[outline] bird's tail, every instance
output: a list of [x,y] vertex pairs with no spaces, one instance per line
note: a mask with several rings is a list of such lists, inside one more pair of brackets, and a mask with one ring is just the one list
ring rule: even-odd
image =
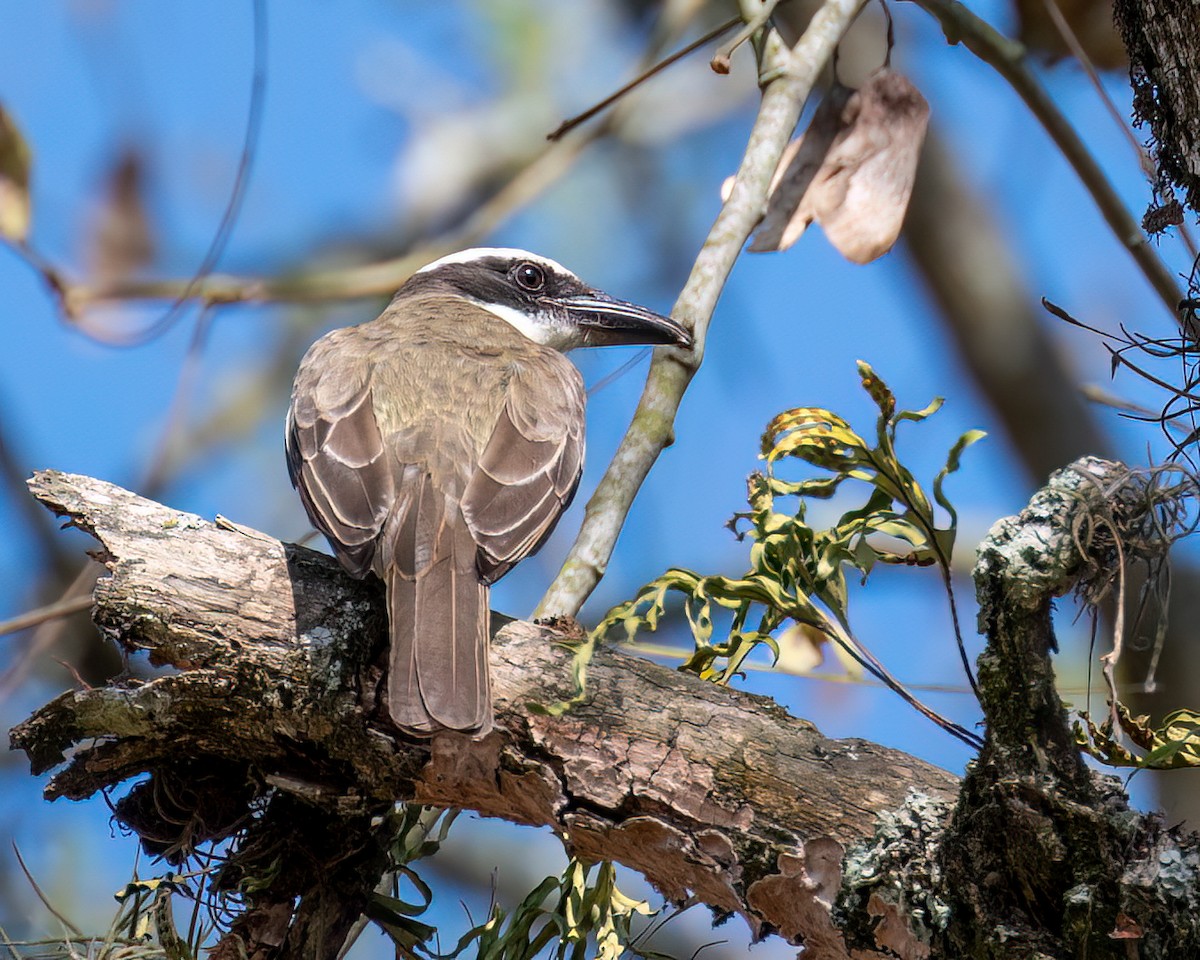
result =
[[[412,734],[427,736],[441,730],[459,731],[481,737],[491,730],[493,718],[488,659],[489,627],[489,588],[481,582],[475,564],[475,546],[461,518],[443,515],[434,526],[428,552],[418,549],[418,561],[410,574],[394,560],[384,569],[389,611],[390,645],[388,688],[388,711],[398,727]],[[422,555],[428,558],[428,563],[419,562]]]

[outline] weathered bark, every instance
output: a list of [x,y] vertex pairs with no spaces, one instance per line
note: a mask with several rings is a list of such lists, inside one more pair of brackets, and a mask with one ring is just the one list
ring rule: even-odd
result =
[[1156,192],[1160,210],[1151,209],[1145,224],[1152,233],[1182,219],[1180,215],[1170,213],[1175,189],[1183,194],[1185,205],[1200,214],[1200,16],[1195,3],[1184,0],[1114,0],[1114,17],[1129,54],[1135,122],[1149,124],[1159,175]]
[[[1020,515],[997,523],[980,549],[975,574],[981,626],[989,641],[978,663],[982,705],[988,721],[984,747],[964,779],[958,805],[938,855],[945,872],[947,904],[955,920],[943,930],[939,944],[945,956],[1005,957],[1187,957],[1200,955],[1200,930],[1196,917],[1196,837],[1179,837],[1155,817],[1131,812],[1117,780],[1092,775],[1084,765],[1055,687],[1051,652],[1057,650],[1051,618],[1052,601],[1075,586],[1083,572],[1124,562],[1112,536],[1151,531],[1145,485],[1123,465],[1086,457],[1054,475]],[[1127,527],[1087,544],[1081,517],[1118,516]],[[1163,868],[1177,855],[1189,860],[1185,884],[1173,884]]]
[[[154,851],[176,857],[189,844],[239,831],[252,801],[267,807],[247,828],[223,883],[235,888],[271,869],[278,883],[247,897],[248,909],[232,930],[257,957],[301,941],[298,926],[306,914],[333,951],[385,867],[367,824],[398,799],[465,808],[518,823],[554,826],[582,858],[617,860],[643,873],[671,900],[700,899],[722,914],[741,913],[758,933],[778,932],[825,958],[847,955],[830,917],[844,846],[872,835],[876,813],[902,807],[909,792],[948,802],[957,778],[910,756],[860,740],[830,740],[770,702],[609,650],[600,650],[588,671],[588,700],[559,719],[532,713],[526,704],[558,702],[572,694],[571,655],[547,628],[514,621],[498,632],[491,653],[498,731],[481,742],[447,734],[428,742],[406,740],[389,726],[377,703],[384,616],[378,585],[350,580],[328,557],[242,529],[215,525],[90,478],[43,472],[30,485],[38,498],[101,541],[110,573],[97,586],[95,622],[125,648],[182,670],[141,685],[66,692],[12,732],[13,744],[27,751],[37,774],[72,758],[47,784],[46,796],[80,798],[149,772],[116,809]],[[338,876],[325,872],[322,846],[336,836]],[[287,908],[299,897],[299,919]]]
[[[332,957],[387,866],[386,837],[377,825],[397,799],[466,808],[519,823],[553,826],[584,859],[613,859],[640,871],[672,901],[700,900],[722,915],[739,913],[758,934],[780,933],[815,958],[1061,956],[1125,956],[1112,931],[1139,929],[1142,958],[1183,956],[1200,947],[1193,906],[1200,855],[1151,818],[1129,812],[1118,787],[1087,774],[1070,739],[1049,670],[1050,597],[1066,587],[1078,563],[1069,556],[1071,514],[1087,497],[1052,488],[1051,503],[994,531],[978,575],[990,645],[981,673],[990,723],[985,750],[968,775],[951,817],[957,779],[912,757],[860,740],[830,741],[768,700],[716,686],[611,650],[600,650],[588,670],[587,700],[557,719],[528,708],[571,696],[571,655],[547,627],[513,621],[497,633],[492,651],[498,729],[481,742],[446,734],[427,742],[407,740],[390,727],[377,702],[384,634],[379,586],[350,580],[327,557],[227,524],[211,524],[89,478],[44,472],[31,481],[35,496],[99,539],[110,575],[97,586],[95,620],[124,647],[181,670],[146,683],[64,693],[11,733],[38,773],[69,761],[47,784],[46,796],[80,798],[148,773],[115,808],[151,850],[175,861],[204,839],[233,836],[235,844],[217,884],[240,892],[244,906],[215,957]],[[1053,569],[1034,578],[1004,559],[1008,539]]]

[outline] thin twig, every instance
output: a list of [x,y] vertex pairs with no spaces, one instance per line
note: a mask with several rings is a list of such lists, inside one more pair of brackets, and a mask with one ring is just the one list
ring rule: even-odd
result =
[[252,0],[253,39],[253,63],[249,105],[242,147],[232,189],[217,229],[203,258],[195,273],[164,314],[143,329],[132,333],[119,333],[115,331],[103,331],[85,322],[81,313],[75,321],[75,326],[94,340],[109,346],[127,347],[142,345],[162,335],[172,327],[182,314],[201,282],[211,274],[226,247],[242,207],[261,131],[267,79],[267,14],[265,0]]
[[1109,692],[1110,704],[1110,722],[1114,731],[1120,729],[1118,707],[1119,701],[1115,676],[1115,668],[1122,654],[1125,628],[1126,579],[1124,552],[1118,531],[1109,524],[1112,534],[1113,545],[1117,553],[1116,565],[1118,588],[1115,602],[1112,649],[1108,653],[1101,655],[1102,671]]
[[1159,257],[1087,147],[1028,66],[1025,47],[1000,33],[957,0],[915,0],[919,5],[939,21],[949,43],[961,43],[980,59],[993,67],[1021,97],[1075,171],[1118,240],[1129,252],[1174,319],[1179,322],[1178,306],[1181,296],[1175,277]]
[[[884,683],[871,676],[855,676],[849,673],[815,669],[799,670],[746,660],[739,667],[739,671],[769,673],[813,681],[882,690],[887,688]],[[623,640],[613,644],[614,648],[630,654],[682,662],[688,661],[694,651],[665,643],[656,643],[638,640],[629,641]],[[906,683],[908,689],[928,693],[975,697],[975,693],[968,685],[945,683]],[[1086,680],[1082,685],[1058,684],[1059,693],[1082,696],[1087,694],[1092,685]],[[1127,693],[1147,693],[1146,683],[1123,682],[1118,685],[1120,691]]]
[[[45,619],[38,627],[28,645],[0,677],[0,702],[6,700],[21,683],[41,655],[54,646],[62,634],[64,619],[60,617]],[[63,592],[58,603],[65,603],[86,597],[90,607],[95,582],[104,568],[96,562],[88,561],[80,570],[72,582]]]
[[547,135],[547,140],[556,141],[575,128],[591,119],[640,85],[681,59],[714,40],[741,22],[741,18],[732,18],[642,72],[636,77],[588,109],[562,122],[559,127]]
[[86,691],[93,689],[92,685],[87,682],[76,667],[69,662],[61,658],[54,658],[54,660],[68,672],[72,677],[76,685],[77,689]]
[[1065,44],[1087,75],[1102,104],[1136,154],[1143,173],[1152,183],[1156,176],[1154,164],[1148,152],[1141,143],[1105,88],[1091,59],[1058,5],[1058,0],[1042,0],[1048,16]]
[[84,596],[69,597],[29,611],[4,621],[0,621],[0,636],[8,635],[51,620],[71,615],[91,608],[93,599],[90,593]]
[[[548,189],[567,172],[589,144],[613,128],[603,122],[577,135],[544,146],[465,221],[403,255],[373,263],[265,277],[210,275],[194,287],[191,296],[211,304],[250,302],[318,302],[373,297],[392,293],[421,266],[438,257],[466,247],[495,230],[506,219]],[[125,300],[174,300],[187,285],[177,278],[157,280],[124,280],[92,287],[82,284],[69,286],[66,297],[74,311],[94,302]]]
[[[916,697],[905,685],[895,678],[870,650],[853,636],[841,618],[824,615],[826,626],[817,628],[888,689],[915,710],[945,731],[973,749],[980,750],[984,742],[982,738],[933,710]],[[979,695],[972,674],[968,671],[968,676],[977,699]]]
[[711,59],[710,64],[712,70],[719,74],[728,74],[730,70],[731,58],[736,49],[765,27],[772,16],[779,0],[763,0],[761,8],[754,12],[752,16],[747,16],[743,27],[731,40],[721,46]]
[[612,383],[619,379],[644,359],[652,353],[651,348],[642,348],[635,353],[614,370],[605,375],[593,385],[587,389],[587,397],[591,397],[608,387]]
[[762,218],[770,185],[783,151],[797,123],[803,105],[839,40],[857,15],[865,0],[826,0],[790,52],[774,30],[769,32],[764,43],[759,75],[770,78],[764,85],[759,111],[730,193],[713,225],[672,312],[693,334],[696,343],[691,353],[672,348],[657,348],[635,416],[616,454],[587,505],[583,525],[559,573],[538,606],[535,616],[576,615],[605,571],[618,534],[636,494],[660,452],[673,440],[673,422],[683,396],[702,359],[707,329],[721,290],[750,234]]
[[25,877],[39,899],[49,912],[76,938],[82,938],[83,934],[81,930],[57,909],[53,906],[32,875],[14,839],[11,843],[14,854]]
[[1160,422],[1166,427],[1183,434],[1192,433],[1192,428],[1175,418],[1162,418],[1161,413],[1118,396],[1095,384],[1085,384],[1080,387],[1081,395],[1091,403],[1118,411],[1132,419],[1143,421]]

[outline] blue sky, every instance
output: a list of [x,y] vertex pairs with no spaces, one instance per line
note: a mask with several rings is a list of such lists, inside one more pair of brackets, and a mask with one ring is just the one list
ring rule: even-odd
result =
[[[451,119],[470,133],[494,125],[528,144],[630,75],[643,35],[600,0],[482,4],[296,0],[269,6],[268,90],[259,148],[243,210],[219,270],[261,276],[298,268],[357,237],[407,236],[421,207],[455,182],[462,145]],[[854,360],[868,359],[910,409],[946,396],[943,413],[902,435],[913,471],[930,480],[958,434],[979,426],[993,435],[970,451],[947,491],[959,507],[967,551],[996,518],[1019,510],[1030,491],[900,250],[865,268],[845,263],[814,227],[790,253],[742,257],[718,306],[706,361],[681,409],[676,436],[635,505],[606,580],[584,612],[592,620],[669,565],[736,574],[744,554],[722,525],[741,502],[763,425],[781,409],[799,405],[830,406],[869,429],[871,410],[857,387]],[[245,122],[251,67],[249,3],[97,2],[0,3],[0,30],[8,40],[0,66],[0,97],[35,149],[33,242],[42,255],[78,275],[103,169],[126,142],[142,146],[149,166],[147,201],[159,248],[153,275],[186,276],[201,260],[231,189]],[[616,294],[666,311],[718,208],[720,183],[736,166],[752,119],[755,85],[744,55],[729,78],[714,78],[701,55],[678,66],[645,91],[645,122],[619,146],[595,145],[552,189],[501,226],[487,241],[538,250]],[[1164,312],[1054,147],[995,73],[945,39],[914,5],[897,5],[897,61],[931,101],[934,122],[1001,223],[1032,289],[1101,326],[1169,333]],[[121,350],[94,343],[64,323],[37,276],[13,253],[0,247],[7,349],[0,353],[0,408],[14,457],[27,469],[47,467],[86,473],[138,488],[156,454],[194,328],[194,313],[146,347]],[[21,758],[1,767],[0,828],[17,839],[37,875],[74,904],[84,926],[109,916],[108,894],[126,879],[135,844],[110,832],[103,803],[45,805]],[[280,441],[287,386],[281,386],[246,430],[215,446],[161,494],[176,509],[227,516],[290,540],[308,527],[286,477]],[[928,683],[962,682],[934,572],[889,569],[874,578],[851,605],[858,632],[904,680]],[[289,331],[309,323],[312,339],[330,326],[368,319],[378,302],[357,301],[314,312],[248,304],[216,312],[204,346],[187,424],[194,425],[250,381]],[[881,691],[755,673],[746,686],[772,695],[831,735],[877,739],[958,771],[966,751]],[[590,400],[588,465],[579,500],[549,545],[495,588],[494,607],[518,615],[529,613],[571,542],[584,502],[618,441],[640,392],[645,361]],[[1131,150],[1079,71],[1066,64],[1042,70],[1045,81],[1139,217],[1149,193]],[[0,499],[0,619],[34,603],[28,531],[11,496]],[[22,690],[0,707],[6,727],[71,681],[55,664],[42,664]],[[1073,331],[1056,331],[1084,381],[1107,382],[1107,359],[1096,343]],[[594,384],[629,358],[628,351],[597,351],[574,358]],[[1103,415],[1131,458],[1140,459],[1155,435]],[[968,698],[951,693],[931,702],[966,724],[977,717]],[[10,879],[0,903],[29,909],[30,898]],[[1004,27],[1004,9],[989,1],[971,7]],[[0,922],[21,929],[49,918],[0,915]],[[1177,242],[1162,247],[1175,270],[1187,263]],[[1121,76],[1105,81],[1119,105],[1129,98]],[[1121,391],[1153,404],[1155,399],[1126,377]],[[0,637],[0,668],[21,645]],[[970,586],[961,584],[966,627],[971,630]],[[138,306],[132,316],[152,319],[161,308]]]

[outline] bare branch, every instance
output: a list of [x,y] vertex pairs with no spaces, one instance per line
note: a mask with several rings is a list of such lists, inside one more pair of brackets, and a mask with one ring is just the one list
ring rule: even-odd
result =
[[251,277],[210,274],[198,282],[176,278],[153,280],[130,279],[96,285],[67,280],[41,260],[30,260],[32,266],[45,274],[61,298],[68,315],[75,316],[94,303],[128,300],[175,300],[190,289],[189,296],[205,304],[249,302],[319,302],[385,295],[394,292],[411,274],[431,260],[470,245],[496,229],[508,217],[540,195],[566,173],[589,144],[612,129],[603,122],[577,135],[546,145],[461,224],[398,257],[374,263],[307,271],[272,277]]
[[[80,798],[150,772],[117,807],[117,815],[169,858],[177,858],[182,844],[227,835],[244,825],[246,804],[265,811],[247,830],[269,834],[275,804],[294,843],[312,843],[305,831],[330,831],[342,816],[360,837],[363,823],[398,799],[467,808],[520,823],[553,826],[582,858],[617,860],[643,873],[673,902],[692,898],[745,917],[753,929],[827,947],[816,957],[847,957],[830,915],[845,845],[871,836],[877,812],[902,806],[913,789],[944,813],[958,779],[913,757],[860,740],[832,741],[765,698],[741,693],[610,650],[599,650],[588,671],[588,699],[563,717],[542,716],[526,705],[564,700],[573,690],[571,656],[552,631],[517,621],[499,631],[491,653],[498,731],[481,742],[451,734],[428,741],[405,741],[375,702],[386,639],[384,606],[378,584],[351,580],[327,556],[172,510],[99,480],[46,471],[30,482],[37,497],[103,542],[110,574],[97,584],[95,622],[129,650],[145,650],[153,663],[181,668],[144,684],[66,692],[12,731],[13,744],[27,752],[37,773],[68,762],[48,783],[46,796]],[[250,902],[252,916],[276,916],[275,907]],[[169,800],[184,785],[188,809]]]
[[584,523],[559,573],[541,601],[536,615],[575,615],[606,570],[618,534],[636,494],[659,454],[674,440],[673,423],[683,395],[702,360],[707,329],[721,291],[747,239],[763,217],[772,178],[806,100],[834,49],[862,6],[864,0],[827,0],[790,51],[773,30],[766,35],[761,62],[761,75],[766,81],[758,114],[733,186],[700,252],[671,314],[695,334],[695,348],[691,353],[662,348],[656,349],[645,387],[629,429],[586,508]]
[[714,40],[741,22],[737,17],[724,22],[680,49],[642,70],[639,74],[612,93],[585,110],[565,120],[547,136],[547,140],[557,141],[574,129],[598,115],[644,83],[681,59]]
[[915,0],[919,5],[940,21],[949,43],[961,43],[1000,74],[1023,100],[1070,164],[1093,199],[1118,241],[1125,247],[1173,317],[1179,322],[1178,307],[1181,295],[1176,279],[1158,255],[1092,154],[1029,67],[1024,46],[1000,33],[957,0]]
[[70,615],[90,608],[93,602],[91,595],[71,597],[34,609],[4,621],[0,621],[0,636],[20,631],[47,621]]

